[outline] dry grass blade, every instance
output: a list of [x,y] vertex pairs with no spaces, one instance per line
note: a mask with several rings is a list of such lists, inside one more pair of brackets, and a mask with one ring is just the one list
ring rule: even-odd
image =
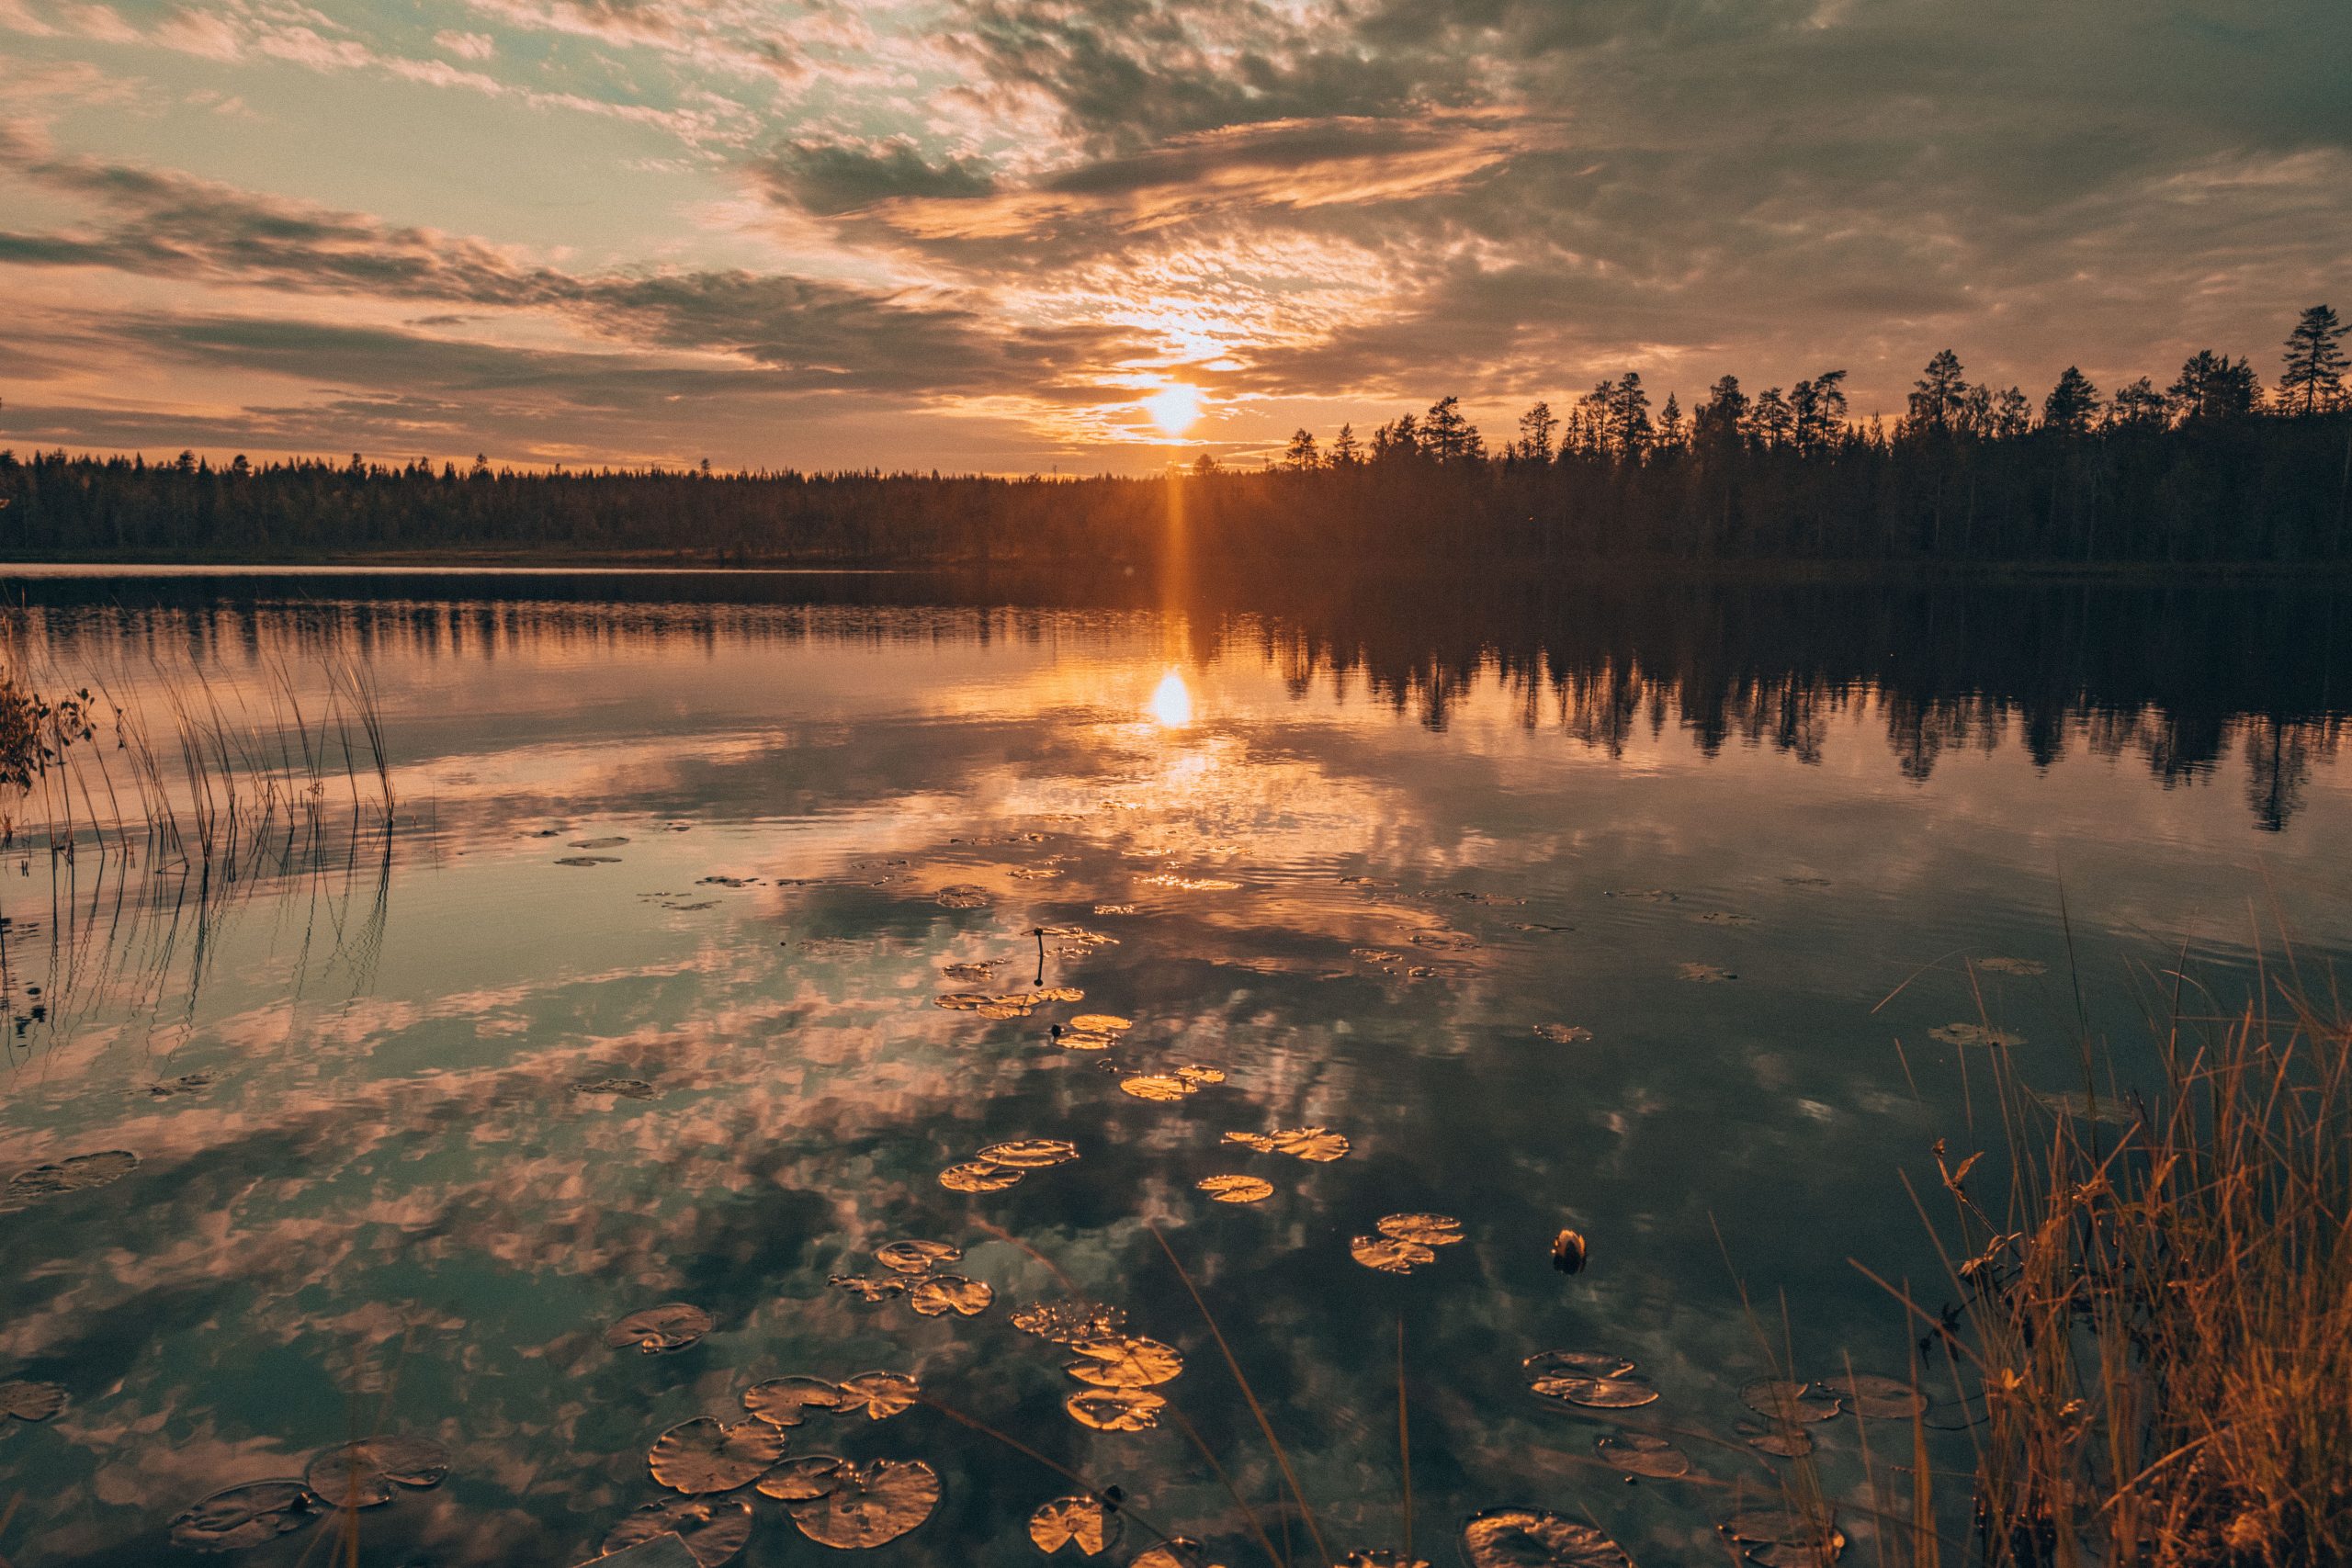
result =
[[1291,1463],[1228,1344],[1192,1278],[1156,1225],[1146,1223],[1146,1227],[1178,1273],[1215,1339],[1279,1466],[1318,1555],[1329,1568],[1332,1561]]

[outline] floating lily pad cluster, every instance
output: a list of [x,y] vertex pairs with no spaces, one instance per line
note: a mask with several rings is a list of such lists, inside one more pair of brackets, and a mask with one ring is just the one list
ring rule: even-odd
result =
[[1431,1213],[1401,1213],[1384,1217],[1376,1223],[1376,1235],[1355,1236],[1350,1244],[1351,1254],[1360,1265],[1381,1271],[1405,1275],[1438,1258],[1437,1248],[1462,1242],[1461,1223],[1453,1217]]
[[1050,1002],[1075,1002],[1084,999],[1081,989],[1065,987],[1040,987],[1017,990],[983,992],[968,991],[942,993],[933,998],[933,1005],[945,1010],[970,1011],[987,1019],[1025,1018],[1039,1006]]
[[1056,1043],[1066,1049],[1087,1051],[1106,1050],[1118,1043],[1121,1037],[1133,1027],[1133,1021],[1117,1015],[1102,1013],[1090,1013],[1074,1016],[1067,1027],[1057,1030],[1053,1036]]
[[701,1308],[686,1303],[668,1303],[630,1313],[606,1329],[605,1343],[616,1349],[634,1346],[648,1355],[682,1350],[700,1341],[714,1326],[713,1319]]
[[1038,1550],[1049,1557],[1064,1551],[1082,1559],[1099,1556],[1116,1540],[1120,1529],[1120,1515],[1099,1496],[1072,1496],[1052,1499],[1034,1511],[1028,1525],[1028,1535]]
[[833,1275],[829,1282],[871,1303],[903,1294],[917,1314],[934,1317],[949,1314],[968,1317],[983,1313],[995,1298],[989,1285],[960,1275],[938,1272],[942,1265],[961,1259],[961,1249],[948,1243],[922,1240],[907,1240],[888,1244],[876,1251],[876,1261],[890,1272],[889,1276]]
[[1608,1352],[1583,1350],[1552,1350],[1527,1357],[1521,1363],[1522,1375],[1532,1392],[1542,1397],[1591,1409],[1621,1409],[1640,1407],[1656,1402],[1660,1395],[1648,1378],[1637,1372],[1634,1360]]
[[1227,1076],[1221,1068],[1193,1065],[1177,1066],[1168,1073],[1132,1074],[1120,1078],[1119,1089],[1125,1093],[1136,1098],[1157,1101],[1181,1100],[1204,1087],[1223,1083]]
[[700,1568],[714,1568],[734,1556],[749,1539],[752,1517],[750,1501],[730,1495],[747,1488],[781,1502],[796,1527],[813,1542],[841,1550],[874,1548],[909,1533],[931,1517],[942,1495],[939,1476],[926,1461],[881,1459],[861,1465],[829,1452],[794,1453],[794,1434],[815,1414],[880,1421],[911,1407],[920,1394],[919,1382],[909,1374],[875,1371],[836,1382],[809,1376],[782,1376],[752,1385],[741,1395],[746,1416],[733,1422],[703,1416],[662,1432],[648,1454],[648,1472],[657,1483],[680,1495],[642,1505],[606,1534],[602,1550],[609,1555],[672,1533],[678,1535]]
[[1001,1142],[982,1147],[974,1158],[950,1167],[939,1175],[940,1184],[950,1190],[976,1193],[1001,1190],[1017,1183],[1030,1172],[1074,1161],[1080,1156],[1074,1143],[1046,1137]]
[[225,1551],[253,1547],[305,1526],[320,1516],[389,1505],[405,1491],[436,1487],[449,1472],[449,1455],[438,1442],[411,1435],[379,1435],[340,1445],[313,1456],[300,1480],[277,1478],[244,1483],[216,1492],[178,1513],[169,1524],[173,1544],[198,1551]]

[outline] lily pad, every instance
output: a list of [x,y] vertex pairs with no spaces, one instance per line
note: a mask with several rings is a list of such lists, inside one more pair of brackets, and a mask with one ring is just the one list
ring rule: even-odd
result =
[[1353,1259],[1368,1269],[1398,1274],[1409,1274],[1416,1267],[1435,1261],[1437,1254],[1430,1247],[1416,1242],[1383,1235],[1357,1235],[1349,1246]]
[[1099,1556],[1117,1535],[1121,1519],[1098,1498],[1091,1496],[1068,1496],[1046,1502],[1034,1512],[1028,1525],[1029,1537],[1040,1551],[1050,1556],[1069,1546],[1079,1557]]
[[1239,1204],[1253,1203],[1272,1196],[1275,1190],[1272,1183],[1257,1177],[1229,1174],[1207,1177],[1195,1185],[1200,1190],[1209,1193],[1216,1201]]
[[1585,1043],[1593,1040],[1592,1032],[1588,1028],[1558,1022],[1546,1022],[1534,1025],[1534,1031],[1539,1036],[1557,1043],[1569,1044]]
[[1023,1170],[1053,1167],[1080,1158],[1076,1145],[1065,1140],[1044,1138],[1034,1138],[989,1145],[978,1151],[978,1158],[996,1166]]
[[952,885],[940,889],[935,896],[936,901],[943,907],[952,909],[975,909],[988,907],[990,901],[987,889],[975,885]]
[[908,1409],[916,1402],[921,1389],[917,1379],[910,1374],[871,1371],[841,1382],[842,1402],[838,1407],[843,1414],[861,1412],[872,1420],[882,1420]]
[[243,1483],[217,1492],[177,1514],[170,1523],[170,1537],[175,1546],[201,1551],[226,1551],[254,1547],[309,1523],[319,1512],[317,1502],[304,1483],[295,1480],[266,1480]]
[[1337,1568],[1431,1568],[1428,1561],[1401,1552],[1376,1549],[1359,1549],[1349,1552],[1340,1560]]
[[969,984],[985,984],[991,981],[1003,962],[1000,960],[952,963],[943,966],[942,975],[948,979]]
[[1375,1224],[1381,1235],[1430,1247],[1452,1245],[1462,1241],[1461,1222],[1451,1216],[1430,1213],[1400,1213],[1384,1217]]
[[1653,1403],[1660,1396],[1645,1376],[1634,1372],[1633,1361],[1609,1353],[1587,1351],[1547,1351],[1523,1360],[1521,1371],[1533,1393],[1590,1408],[1633,1408]]
[[1001,1166],[984,1159],[958,1163],[942,1171],[938,1179],[942,1186],[950,1190],[978,1193],[1002,1190],[1019,1182],[1025,1175],[1025,1170]]
[[1749,1382],[1739,1391],[1740,1401],[1754,1412],[1778,1422],[1801,1425],[1831,1419],[1842,1413],[1838,1399],[1815,1384],[1787,1380],[1764,1379]]
[[630,840],[625,836],[612,836],[582,840],[571,841],[570,847],[582,850],[600,850],[618,847],[628,844]]
[[140,1156],[129,1151],[107,1150],[72,1156],[58,1162],[41,1164],[17,1173],[0,1191],[0,1210],[15,1209],[42,1199],[98,1188],[118,1180],[140,1166]]
[[1118,1086],[1123,1092],[1138,1099],[1159,1101],[1171,1101],[1181,1100],[1194,1092],[1194,1086],[1183,1078],[1170,1075],[1143,1074],[1123,1077]]
[[864,1466],[844,1464],[839,1472],[839,1484],[818,1496],[786,1502],[786,1509],[795,1525],[810,1540],[827,1547],[846,1550],[876,1548],[909,1533],[929,1520],[940,1500],[942,1489],[937,1472],[924,1461],[879,1460]]
[[687,1348],[701,1340],[715,1325],[708,1313],[689,1303],[669,1303],[634,1312],[615,1323],[606,1332],[605,1343],[616,1349],[634,1345],[648,1354],[674,1351]]
[[657,1097],[652,1085],[643,1080],[625,1077],[596,1077],[578,1081],[571,1086],[574,1092],[590,1095],[604,1095],[648,1101]]
[[20,1381],[0,1383],[0,1416],[32,1422],[47,1421],[63,1408],[67,1401],[67,1392],[60,1385],[46,1382]]
[[149,1086],[150,1096],[160,1099],[200,1092],[216,1082],[216,1074],[209,1070],[190,1073]]
[[1174,1076],[1194,1088],[1206,1087],[1224,1083],[1227,1077],[1223,1069],[1211,1066],[1193,1065],[1177,1067]]
[[1351,1147],[1348,1138],[1320,1126],[1305,1126],[1259,1134],[1229,1132],[1223,1135],[1223,1141],[1247,1146],[1261,1152],[1278,1152],[1313,1162],[1332,1162],[1345,1156]]
[[905,1240],[888,1244],[876,1251],[876,1260],[894,1272],[904,1274],[921,1274],[929,1272],[938,1265],[960,1260],[963,1249],[951,1244],[924,1240]]
[[2123,1126],[2132,1125],[2139,1118],[2132,1108],[2113,1095],[2101,1095],[2095,1099],[2081,1090],[2050,1093],[2029,1090],[2030,1096],[2045,1108],[2059,1115]]
[[302,1478],[312,1493],[330,1508],[370,1507],[390,1503],[400,1488],[424,1489],[438,1485],[448,1472],[448,1452],[440,1443],[416,1436],[383,1435],[365,1438],[325,1450],[311,1460]]
[[1689,1456],[1666,1438],[1650,1434],[1624,1432],[1603,1435],[1596,1440],[1596,1453],[1605,1462],[1623,1473],[1662,1480],[1677,1479],[1690,1474],[1692,1467]]
[[1822,1380],[1823,1386],[1845,1401],[1860,1416],[1871,1419],[1909,1419],[1927,1409],[1928,1399],[1906,1382],[1880,1374],[1852,1373]]
[[1146,1337],[1122,1335],[1105,1335],[1070,1341],[1069,1347],[1080,1359],[1064,1369],[1069,1375],[1083,1382],[1108,1388],[1144,1388],[1170,1382],[1182,1373],[1182,1355],[1172,1347]]
[[1980,1023],[1960,1021],[1932,1028],[1928,1032],[1930,1038],[1941,1043],[1960,1046],[1977,1046],[2005,1048],[2026,1043],[2025,1036],[2014,1032],[1992,1028]]
[[1129,1568],[1219,1568],[1209,1561],[1201,1543],[1190,1538],[1178,1536],[1171,1537],[1139,1554],[1132,1560]]
[[1142,1388],[1090,1388],[1072,1394],[1065,1400],[1065,1409],[1080,1424],[1098,1430],[1120,1432],[1139,1431],[1156,1427],[1159,1411],[1166,1405],[1165,1398]]
[[1815,1447],[1814,1437],[1804,1427],[1775,1421],[1765,1423],[1741,1421],[1735,1424],[1733,1431],[1747,1445],[1761,1452],[1782,1458],[1801,1458],[1812,1453]]
[[786,1502],[805,1501],[827,1495],[841,1486],[848,1461],[839,1456],[818,1454],[787,1458],[758,1481],[756,1488],[762,1495]]
[[1070,1020],[1069,1026],[1072,1030],[1090,1032],[1115,1034],[1133,1028],[1133,1021],[1115,1015],[1097,1013],[1079,1014]]
[[678,1537],[698,1568],[718,1568],[739,1553],[750,1537],[752,1520],[750,1504],[742,1499],[677,1497],[648,1503],[625,1517],[604,1539],[601,1551],[608,1556],[671,1533]]
[[1766,1568],[1815,1568],[1836,1561],[1847,1543],[1833,1518],[1815,1522],[1790,1509],[1761,1509],[1737,1515],[1721,1527],[1725,1534],[1741,1545],[1749,1559]]
[[1124,1309],[1115,1306],[1077,1300],[1033,1303],[1012,1314],[1010,1321],[1016,1329],[1057,1344],[1069,1344],[1080,1339],[1120,1334],[1127,1319]]
[[552,863],[569,867],[590,867],[620,863],[617,857],[592,854],[560,857]]
[[1531,1385],[1544,1377],[1561,1376],[1616,1377],[1634,1371],[1636,1362],[1610,1352],[1552,1350],[1528,1357],[1521,1363],[1522,1375]]
[[1461,1555],[1467,1568],[1633,1568],[1626,1551],[1597,1529],[1560,1515],[1535,1509],[1507,1507],[1485,1510],[1465,1520],[1461,1532]]
[[978,1315],[993,1302],[993,1289],[986,1283],[959,1276],[944,1275],[922,1279],[909,1292],[909,1303],[918,1314],[934,1317],[951,1314],[967,1317]]
[[812,1377],[795,1375],[768,1380],[745,1389],[741,1401],[751,1416],[782,1429],[803,1425],[809,1410],[833,1411],[841,1406],[842,1391],[832,1382]]
[[752,1483],[784,1455],[786,1440],[780,1428],[763,1420],[748,1419],[730,1424],[709,1417],[698,1417],[668,1429],[655,1441],[648,1459],[653,1480],[674,1491],[692,1495],[729,1492]]
[[853,1275],[834,1275],[828,1278],[828,1285],[842,1289],[871,1304],[904,1293],[908,1288],[907,1281],[898,1278]]

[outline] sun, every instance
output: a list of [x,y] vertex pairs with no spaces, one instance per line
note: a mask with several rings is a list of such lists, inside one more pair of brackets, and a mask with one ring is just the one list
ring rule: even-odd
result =
[[1202,412],[1203,394],[1200,389],[1186,384],[1174,384],[1141,400],[1140,404],[1161,432],[1171,440],[1181,438],[1198,420]]
[[1170,666],[1154,691],[1147,706],[1147,713],[1159,728],[1172,729],[1189,727],[1193,716],[1193,704],[1191,693],[1180,671]]

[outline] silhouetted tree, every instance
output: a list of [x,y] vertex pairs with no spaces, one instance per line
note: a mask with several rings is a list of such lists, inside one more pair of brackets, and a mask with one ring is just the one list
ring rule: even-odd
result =
[[1945,433],[1962,423],[1968,388],[1961,361],[1950,347],[1939,351],[1929,362],[1907,400],[1906,423],[1913,429]]
[[1658,419],[1658,434],[1661,445],[1669,447],[1679,446],[1682,439],[1684,418],[1676,395],[1670,391]]
[[1520,439],[1516,448],[1517,455],[1527,460],[1538,463],[1548,463],[1553,456],[1555,437],[1560,424],[1545,401],[1538,401],[1519,417]]
[[2013,386],[1992,400],[1990,434],[1996,439],[2015,439],[2022,436],[2031,429],[2031,403],[2020,389]]
[[2116,424],[2126,427],[2147,428],[2165,424],[2169,408],[2165,394],[2155,389],[2151,379],[2143,376],[2120,389],[2113,398],[2109,411],[2110,417]]
[[1362,460],[1361,445],[1353,434],[1351,423],[1344,423],[1333,443],[1329,456],[1330,466],[1337,468],[1353,467]]
[[1758,394],[1752,406],[1750,416],[1751,431],[1761,446],[1776,447],[1789,444],[1794,425],[1792,411],[1780,388],[1772,387]]
[[1841,386],[1848,372],[1839,368],[1795,384],[1789,400],[1793,444],[1802,451],[1812,452],[1824,448],[1843,432],[1849,402]]
[[1422,421],[1419,446],[1424,454],[1440,464],[1459,464],[1484,457],[1483,436],[1461,412],[1458,398],[1449,395],[1430,407]]
[[2322,304],[2306,308],[2286,343],[2284,367],[2279,390],[2281,403],[2305,415],[2336,408],[2344,398],[2343,378],[2348,362],[2339,342],[2348,331],[2330,306]]
[[2233,362],[2226,355],[2203,349],[2184,363],[2178,378],[2166,392],[2174,412],[2184,423],[2222,423],[2245,417],[2259,406],[2262,394],[2260,381],[2244,356]]
[[1312,470],[1319,466],[1319,457],[1316,438],[1307,429],[1301,427],[1295,432],[1285,454],[1284,462],[1291,470],[1301,472]]
[[1693,444],[1720,448],[1736,447],[1744,433],[1748,414],[1748,402],[1736,377],[1726,376],[1720,378],[1693,418]]
[[2068,435],[2083,435],[2094,426],[2099,412],[2099,396],[2094,384],[2076,367],[2069,366],[2061,375],[2043,402],[2043,423],[2046,427]]

